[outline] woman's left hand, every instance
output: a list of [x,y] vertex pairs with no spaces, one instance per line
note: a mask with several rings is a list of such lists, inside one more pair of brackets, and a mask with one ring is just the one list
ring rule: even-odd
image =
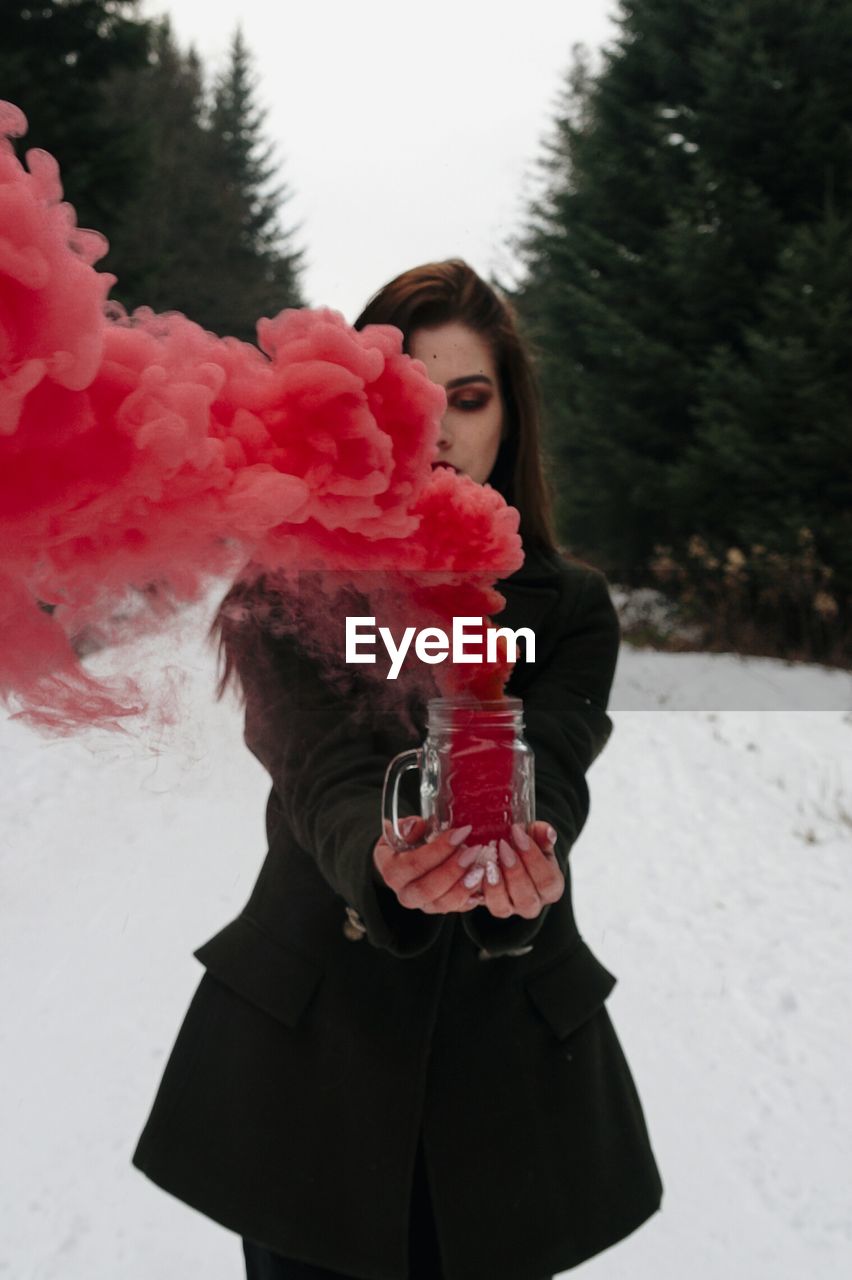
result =
[[516,914],[528,919],[537,918],[544,906],[557,902],[565,890],[565,880],[554,852],[556,833],[546,822],[535,822],[525,829],[517,824],[513,828],[513,840],[511,846],[503,839],[488,860],[493,866],[487,868],[479,891],[483,896],[483,904],[494,916],[503,918]]

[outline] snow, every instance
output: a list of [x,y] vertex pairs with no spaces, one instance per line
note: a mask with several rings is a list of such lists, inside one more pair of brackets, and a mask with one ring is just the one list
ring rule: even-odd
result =
[[[656,1280],[688,1274],[692,1280],[843,1280],[852,1273],[852,1212],[849,1201],[852,1107],[847,1081],[852,1052],[852,855],[852,674],[723,655],[653,653],[623,647],[612,702],[615,733],[591,772],[592,815],[572,858],[576,912],[587,942],[620,980],[607,1004],[638,1084],[666,1189],[663,1210],[631,1237],[574,1272],[603,1280]],[[0,760],[5,784],[0,852],[0,1054],[4,1085],[0,1101],[0,1275],[15,1280],[151,1280],[162,1275],[234,1280],[243,1273],[238,1239],[158,1189],[128,1163],[166,1058],[200,973],[191,951],[242,908],[263,858],[266,775],[243,745],[241,715],[235,701],[213,702],[214,658],[202,639],[210,602],[186,616],[179,633],[136,647],[148,669],[183,672],[181,722],[158,742],[96,734],[50,742],[11,718],[0,725]],[[86,660],[93,670],[107,670],[114,656],[104,652]]]

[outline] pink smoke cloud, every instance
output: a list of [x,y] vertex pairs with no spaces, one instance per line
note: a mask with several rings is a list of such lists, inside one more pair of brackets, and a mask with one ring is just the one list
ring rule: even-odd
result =
[[[273,569],[307,567],[337,572],[395,570],[403,604],[428,617],[494,613],[504,602],[490,584],[522,563],[516,513],[493,491],[430,467],[446,397],[420,364],[402,353],[402,334],[386,325],[355,332],[335,310],[289,310],[258,322],[258,348],[231,338],[217,338],[180,314],[158,315],[143,307],[130,316],[105,301],[115,278],[94,268],[107,247],[102,237],[77,228],[72,208],[63,202],[58,166],[45,152],[30,151],[21,165],[8,138],[24,134],[26,121],[16,107],[0,105],[0,420],[0,695],[29,721],[57,733],[91,723],[115,727],[145,706],[132,675],[116,686],[97,681],[82,667],[71,640],[85,626],[110,634],[110,619],[131,587],[141,592],[155,583],[173,601],[193,601],[217,577],[227,578],[248,561]],[[130,625],[131,634],[165,624],[157,611],[138,610]]]

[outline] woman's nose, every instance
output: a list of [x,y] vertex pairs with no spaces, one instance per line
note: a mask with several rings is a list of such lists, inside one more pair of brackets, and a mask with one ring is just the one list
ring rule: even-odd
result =
[[446,414],[441,420],[436,447],[439,452],[445,452],[452,445],[452,439],[448,428]]

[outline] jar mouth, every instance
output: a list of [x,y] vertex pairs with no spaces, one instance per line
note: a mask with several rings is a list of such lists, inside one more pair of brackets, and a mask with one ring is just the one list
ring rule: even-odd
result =
[[480,700],[472,695],[453,695],[455,696],[433,698],[428,701],[427,706],[430,713],[434,710],[440,714],[442,711],[465,710],[490,713],[515,713],[523,709],[523,700],[515,696],[508,696],[497,699]]

